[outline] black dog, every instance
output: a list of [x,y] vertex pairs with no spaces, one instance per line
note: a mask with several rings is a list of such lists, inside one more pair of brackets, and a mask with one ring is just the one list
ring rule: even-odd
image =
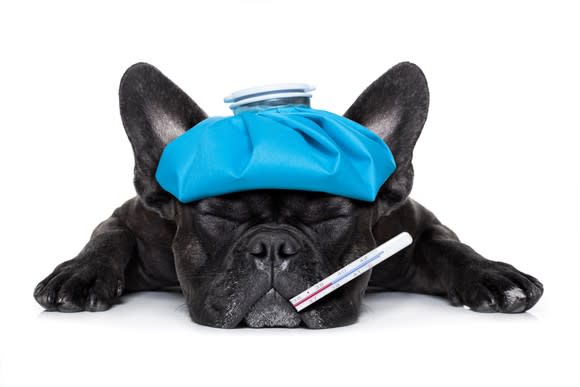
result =
[[[191,317],[195,322],[209,326],[231,328],[239,325],[325,328],[347,325],[357,320],[362,297],[368,286],[389,290],[445,295],[453,305],[465,305],[479,312],[522,312],[532,307],[543,294],[543,286],[538,280],[505,263],[487,260],[459,240],[455,233],[440,223],[432,213],[408,197],[413,181],[412,153],[427,116],[429,98],[427,84],[421,69],[410,63],[400,63],[370,85],[346,112],[345,116],[373,130],[388,144],[395,157],[397,169],[383,185],[375,201],[371,203],[317,192],[282,190],[256,190],[232,193],[183,204],[159,187],[154,175],[161,153],[166,144],[208,116],[180,89],[151,65],[140,63],[128,68],[121,81],[119,95],[122,120],[135,154],[135,184],[138,196],[126,202],[95,229],[89,242],[77,257],[59,265],[34,291],[35,298],[45,309],[65,312],[106,310],[125,292],[180,286],[185,296]],[[414,243],[385,262],[300,312],[296,312],[287,300],[402,231],[408,231],[413,237]]]

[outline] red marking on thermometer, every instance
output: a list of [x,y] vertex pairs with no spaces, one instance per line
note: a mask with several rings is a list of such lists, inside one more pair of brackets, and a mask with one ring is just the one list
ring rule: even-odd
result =
[[411,244],[413,240],[410,234],[406,232],[402,232],[396,236],[367,253],[324,279],[293,298],[290,301],[298,312],[340,287],[354,279],[370,269],[403,249]]

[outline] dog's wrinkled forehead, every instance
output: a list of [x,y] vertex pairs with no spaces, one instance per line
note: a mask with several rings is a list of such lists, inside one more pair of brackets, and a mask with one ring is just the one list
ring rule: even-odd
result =
[[321,192],[300,191],[276,189],[277,190],[257,190],[241,191],[205,198],[194,203],[194,207],[201,213],[210,213],[248,215],[264,212],[282,212],[282,215],[290,215],[297,213],[315,215],[329,214],[348,215],[354,208],[358,200]]

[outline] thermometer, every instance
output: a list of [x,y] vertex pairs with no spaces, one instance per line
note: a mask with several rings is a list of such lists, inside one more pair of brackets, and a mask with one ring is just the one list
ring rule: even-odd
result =
[[412,237],[408,232],[403,232],[384,243],[327,277],[290,300],[291,303],[298,312],[340,287],[349,282],[406,247],[412,243]]

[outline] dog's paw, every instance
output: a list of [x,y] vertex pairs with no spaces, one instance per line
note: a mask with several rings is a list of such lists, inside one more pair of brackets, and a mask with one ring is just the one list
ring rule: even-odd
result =
[[34,291],[34,299],[47,310],[64,312],[93,311],[101,311],[106,310],[114,304],[123,293],[123,275],[119,274],[112,264],[105,259],[91,258],[93,259],[76,258],[65,262],[56,267],[52,273],[37,285]]
[[453,305],[464,305],[477,312],[492,312],[515,313],[523,312],[533,307],[543,294],[543,286],[541,282],[530,275],[520,272],[511,265],[501,262],[490,261],[484,263],[478,262],[478,264],[467,268],[457,275],[456,284],[448,293],[448,297]]

